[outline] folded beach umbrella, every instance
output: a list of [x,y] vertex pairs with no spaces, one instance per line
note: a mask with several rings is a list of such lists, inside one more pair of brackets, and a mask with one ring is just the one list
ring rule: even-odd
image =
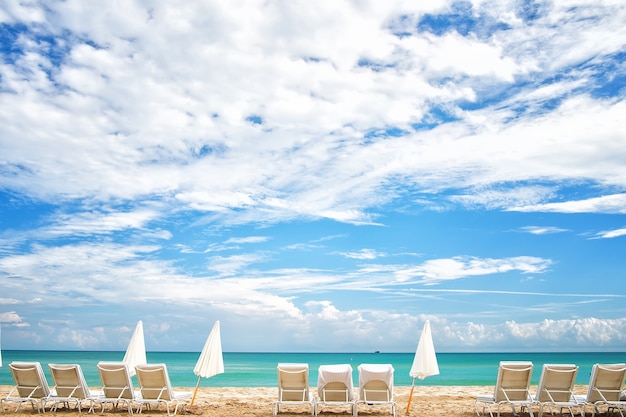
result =
[[1,346],[1,327],[0,329],[0,367],[2,367],[2,361]]
[[147,364],[146,354],[144,334],[142,321],[140,320],[137,324],[126,351],[123,362],[127,364],[131,376],[135,375],[135,365]]
[[418,378],[422,380],[430,376],[439,375],[439,369],[433,342],[430,327],[430,322],[427,320],[424,325],[418,345],[412,366],[409,373],[413,380],[412,386],[407,406],[406,413],[408,416],[415,385],[415,379]]
[[198,380],[192,399],[190,406],[193,406],[200,383],[201,378],[208,378],[224,372],[224,368],[220,332],[220,322],[216,321],[206,341],[199,358],[194,368],[194,374],[198,376]]

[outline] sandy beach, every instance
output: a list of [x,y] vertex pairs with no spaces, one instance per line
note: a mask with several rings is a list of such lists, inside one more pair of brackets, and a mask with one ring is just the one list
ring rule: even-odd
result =
[[[277,394],[277,388],[272,387],[254,388],[201,388],[200,388],[193,407],[185,410],[182,414],[186,414],[207,417],[221,417],[225,416],[242,417],[272,416],[272,406]],[[417,386],[415,388],[408,416],[430,417],[441,416],[475,416],[474,400],[477,395],[488,394],[494,389],[490,386]],[[395,391],[395,400],[398,406],[398,416],[405,416],[410,390],[409,386],[396,386]],[[389,416],[389,407],[359,405],[359,415],[368,416]],[[24,404],[16,414],[13,403],[6,406],[6,414],[17,417],[37,415],[37,411],[32,410],[29,404]],[[309,409],[299,406],[291,406],[281,411],[280,416],[309,416]],[[347,406],[334,409],[323,409],[319,415],[330,416],[350,415]],[[152,416],[167,416],[164,408],[157,410],[144,411],[141,415]],[[58,410],[57,414],[75,417],[81,415],[76,411]],[[0,398],[5,397],[12,387],[8,386],[0,386]],[[584,394],[588,388],[584,385],[576,385],[575,394]],[[126,411],[112,412],[108,407],[104,414],[115,415],[127,415]],[[503,409],[503,416],[512,416],[510,410]],[[193,388],[180,388],[175,389],[193,391]],[[532,394],[536,391],[536,387],[531,387]]]

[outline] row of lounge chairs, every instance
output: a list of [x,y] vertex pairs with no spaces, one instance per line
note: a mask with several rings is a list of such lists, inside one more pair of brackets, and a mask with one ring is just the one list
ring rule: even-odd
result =
[[136,365],[135,370],[140,387],[139,391],[133,388],[130,370],[124,362],[99,362],[97,366],[103,389],[91,391],[86,382],[79,364],[48,364],[55,385],[49,386],[39,362],[13,362],[9,366],[16,385],[0,403],[3,414],[5,410],[5,403],[17,403],[16,412],[23,403],[29,403],[42,414],[48,406],[52,412],[62,407],[69,409],[73,407],[80,412],[87,405],[90,412],[100,405],[102,413],[109,403],[114,410],[124,404],[131,415],[134,407],[140,414],[144,408],[158,408],[162,403],[165,407],[169,416],[175,415],[181,405],[191,398],[191,392],[181,392],[173,390],[169,379],[169,375],[165,364],[152,364]]
[[274,403],[273,412],[274,417],[281,411],[281,407],[292,405],[308,405],[311,409],[311,414],[316,417],[321,409],[347,406],[354,417],[358,416],[358,406],[362,404],[372,406],[388,406],[391,414],[395,417],[397,412],[397,407],[394,401],[394,368],[389,364],[362,364],[358,366],[359,383],[357,393],[355,393],[352,376],[353,370],[350,364],[321,365],[318,369],[317,396],[313,395],[309,386],[309,369],[308,364],[304,363],[291,364],[283,363],[277,365],[278,379],[278,400]]
[[566,410],[573,416],[576,409],[583,417],[587,408],[592,410],[592,416],[600,412],[601,406],[609,411],[618,411],[622,417],[626,408],[626,399],[623,392],[623,386],[626,375],[626,364],[595,364],[592,368],[588,388],[586,395],[575,395],[573,391],[578,370],[578,366],[571,364],[544,364],[535,395],[530,393],[530,383],[533,370],[533,362],[514,362],[504,361],[499,364],[498,374],[493,394],[477,396],[475,403],[477,415],[484,414],[487,409],[491,417],[495,408],[499,417],[501,407],[509,407],[516,416],[516,406],[522,413],[525,409],[533,417],[533,407],[537,409],[540,417],[547,408],[552,414],[555,410],[561,413]]

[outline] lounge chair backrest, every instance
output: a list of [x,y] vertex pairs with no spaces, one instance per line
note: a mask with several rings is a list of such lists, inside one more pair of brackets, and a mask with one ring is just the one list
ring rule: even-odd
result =
[[309,395],[309,373],[308,364],[291,364],[281,363],[277,365],[278,379],[279,401],[298,401],[305,402],[310,400]]
[[393,394],[385,382],[378,380],[373,380],[365,384],[360,390],[360,397],[363,401],[372,403],[379,402],[389,402],[393,400]]
[[134,399],[134,394],[132,382],[127,364],[123,362],[100,362],[96,365],[98,370],[102,384],[102,388],[105,398],[115,398],[131,400]]
[[50,390],[42,368],[40,362],[11,362],[9,367],[16,385],[16,388],[21,398],[32,398],[36,399],[40,398],[44,398],[50,395]]
[[358,366],[359,376],[359,396],[361,401],[370,402],[389,402],[393,401],[394,391],[394,369],[392,365],[388,364],[362,364]]
[[324,385],[320,390],[320,399],[324,402],[350,402],[353,398],[353,394],[351,394],[349,387],[343,382],[334,381],[336,382],[330,382]]
[[170,401],[174,399],[173,392],[169,378],[166,365],[163,363],[159,364],[144,364],[135,366],[137,376],[140,386],[141,393],[144,400],[161,400]]
[[600,401],[620,401],[620,397],[626,377],[626,364],[620,363],[618,364],[595,364],[592,368],[587,396],[587,402],[592,403]]
[[494,395],[495,402],[523,401],[529,398],[529,389],[533,368],[532,362],[522,362],[502,361],[499,366]]
[[571,364],[544,364],[538,387],[537,395],[537,399],[540,403],[549,402],[569,402],[573,394],[573,389],[578,370],[578,366]]
[[350,402],[354,400],[354,392],[352,378],[352,367],[348,364],[341,364],[339,365],[321,365],[318,370],[318,395],[322,402]]
[[86,399],[90,397],[90,391],[87,385],[80,365],[76,364],[48,364],[55,384],[56,396],[65,398]]

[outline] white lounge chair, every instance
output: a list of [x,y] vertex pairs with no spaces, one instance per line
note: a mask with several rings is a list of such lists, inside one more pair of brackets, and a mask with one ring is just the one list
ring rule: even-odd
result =
[[[136,401],[139,405],[138,410],[140,414],[145,406],[158,408],[160,404],[164,404],[169,417],[177,414],[179,407],[185,408],[187,402],[192,396],[192,392],[174,391],[171,385],[166,365],[162,363],[160,364],[147,364],[137,365],[135,368],[140,387],[141,398]],[[169,407],[173,405],[175,407],[172,414]]]
[[574,396],[577,402],[593,408],[592,416],[599,411],[599,406],[606,405],[608,410],[616,410],[624,417],[624,411],[626,408],[626,400],[622,399],[621,397],[626,377],[626,364],[620,363],[618,364],[594,364],[592,368],[587,394]]
[[99,362],[97,365],[98,372],[102,383],[103,396],[96,401],[101,407],[101,412],[104,412],[107,404],[111,404],[113,409],[116,410],[120,404],[126,404],[129,414],[132,414],[132,406],[141,398],[139,392],[135,392],[132,381],[129,368],[127,364],[123,362]]
[[311,407],[311,414],[315,415],[315,404],[310,391],[309,382],[309,368],[307,363],[279,363],[277,367],[278,379],[278,400],[274,402],[273,415],[276,416],[281,410],[281,406],[290,405],[306,405]]
[[573,411],[576,407],[582,412],[584,412],[582,405],[577,402],[573,394],[573,390],[578,370],[578,366],[571,364],[544,364],[540,378],[536,394],[533,398],[535,403],[539,408],[539,417],[542,416],[544,408],[548,407],[552,414],[556,408],[561,414],[564,409],[567,409],[573,417],[574,413]]
[[358,415],[358,404],[371,405],[381,405],[390,407],[390,413],[395,417],[397,413],[397,406],[394,400],[394,369],[392,365],[388,364],[362,364],[358,366],[359,378],[359,384],[358,399],[355,404],[354,415]]
[[88,402],[90,404],[89,411],[93,411],[94,402],[102,397],[102,391],[96,390],[90,390],[86,382],[81,368],[79,364],[48,364],[54,383],[54,389],[56,396],[49,397],[47,401],[53,401],[52,409],[56,411],[61,403],[69,409],[74,402],[77,410],[80,412],[84,403]]
[[4,406],[5,402],[12,402],[17,403],[16,412],[19,411],[20,406],[25,402],[29,402],[33,408],[41,412],[45,412],[45,400],[51,396],[51,392],[41,366],[40,362],[12,362],[9,366],[15,385],[8,394],[8,395],[0,400],[0,404],[3,414],[5,410]]
[[[533,416],[532,408],[533,400],[529,390],[533,368],[532,362],[526,361],[502,361],[499,364],[496,382],[493,394],[476,396],[475,405],[477,415],[484,414],[487,408],[491,417],[493,417],[493,406],[497,411],[497,415],[500,416],[501,406],[510,406],[514,415],[517,415],[515,406],[519,407],[520,413],[526,407],[531,417]],[[482,405],[482,413],[478,407]]]
[[355,411],[355,402],[354,389],[352,377],[352,367],[348,364],[339,364],[337,365],[321,365],[318,370],[318,397],[316,401],[314,412],[316,416],[322,406],[331,406],[331,407],[348,405],[352,415]]

